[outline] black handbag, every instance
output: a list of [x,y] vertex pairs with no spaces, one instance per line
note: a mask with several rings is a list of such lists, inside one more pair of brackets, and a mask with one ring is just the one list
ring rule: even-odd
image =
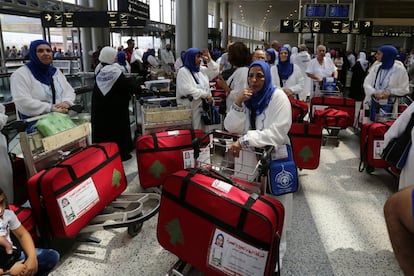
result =
[[207,100],[206,99],[202,99],[202,111],[201,118],[204,124],[206,125],[210,125],[219,124],[221,123],[219,111],[218,111],[217,107],[212,104],[209,104]]
[[404,166],[408,157],[412,142],[411,137],[411,131],[414,125],[414,113],[413,113],[409,122],[404,132],[398,137],[391,140],[383,150],[381,157],[386,161],[392,166],[396,168],[401,170]]
[[4,270],[2,271],[6,271],[10,269],[19,259],[21,255],[21,254],[20,250],[16,249],[13,249],[13,253],[11,254],[7,254],[6,251],[4,247],[0,246],[0,268]]

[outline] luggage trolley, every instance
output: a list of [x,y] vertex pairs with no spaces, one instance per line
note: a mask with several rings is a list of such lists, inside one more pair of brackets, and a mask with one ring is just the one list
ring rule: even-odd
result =
[[[204,136],[200,138],[196,138],[193,143],[195,166],[202,174],[216,178],[225,182],[231,182],[233,186],[237,187],[252,194],[259,194],[263,195],[266,188],[267,178],[267,174],[269,167],[269,163],[273,147],[268,147],[263,150],[258,149],[242,150],[238,158],[234,158],[232,154],[226,151],[233,141],[237,140],[239,136],[219,130],[212,130]],[[166,274],[169,276],[181,276],[190,275],[196,270],[191,264],[179,259]],[[206,148],[202,143],[209,136],[209,144]],[[255,156],[255,162],[246,162],[248,157]]]
[[[72,128],[47,137],[42,137],[39,132],[27,133],[26,130],[27,124],[47,115],[41,115],[41,116],[30,118],[23,121],[15,121],[10,124],[9,128],[15,128],[19,133],[20,147],[24,158],[29,179],[41,170],[49,168],[57,164],[71,155],[81,151],[90,145],[90,122],[82,123]],[[143,225],[143,222],[151,218],[158,212],[160,201],[160,195],[156,193],[123,193],[107,206],[84,227],[83,227],[79,233],[88,233],[99,230],[123,227],[127,227],[128,234],[133,237],[139,233]],[[91,238],[89,241],[99,242],[98,240]]]
[[[353,125],[355,114],[355,101],[352,99],[344,97],[339,85],[329,86],[328,90],[321,89],[319,85],[315,84],[315,88],[310,102],[311,110],[311,121],[320,124],[327,132],[327,136],[325,133],[322,138],[322,145],[326,145],[327,141],[333,141],[336,148],[339,144],[339,131]],[[315,119],[315,110],[325,110],[327,109],[335,109],[333,116]]]
[[164,94],[167,96],[162,96],[156,92],[154,93],[140,95],[136,102],[137,130],[139,134],[148,134],[152,132],[158,132],[176,129],[190,129],[192,126],[192,113],[191,108],[176,104],[176,97],[168,93]]
[[359,171],[363,173],[364,169],[368,174],[372,174],[376,168],[384,168],[393,175],[399,175],[398,170],[389,166],[389,165],[381,156],[384,146],[384,133],[390,128],[393,123],[400,115],[413,101],[408,95],[404,96],[393,96],[385,100],[378,100],[373,96],[369,104],[367,104],[364,114],[364,117],[369,118],[368,122],[362,124],[360,137],[361,141],[360,145],[360,158]]

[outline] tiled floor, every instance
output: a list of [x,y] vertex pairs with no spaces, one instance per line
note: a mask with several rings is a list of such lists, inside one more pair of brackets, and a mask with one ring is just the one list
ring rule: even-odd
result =
[[[282,275],[402,275],[392,251],[384,221],[382,208],[387,197],[397,189],[397,180],[383,170],[376,170],[372,176],[358,171],[359,161],[359,138],[351,130],[341,130],[340,135],[341,142],[338,147],[327,145],[322,147],[320,164],[318,170],[303,170],[299,172],[301,188],[294,196],[294,210],[291,228],[287,236],[288,248],[283,262]],[[141,233],[132,238],[127,233],[126,228],[96,231],[93,235],[103,240],[98,244],[68,241],[60,241],[60,248],[66,248],[60,263],[52,273],[53,276],[68,275],[127,275],[160,276],[165,275],[178,258],[162,248],[157,242],[156,233],[157,216],[144,223]],[[140,191],[135,158],[125,162],[129,185],[128,190],[136,192]]]

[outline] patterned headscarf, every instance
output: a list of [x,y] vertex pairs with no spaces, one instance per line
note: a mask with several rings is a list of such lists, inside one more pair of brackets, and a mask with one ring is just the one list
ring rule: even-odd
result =
[[380,69],[386,69],[384,70],[390,69],[393,65],[398,53],[397,49],[393,46],[389,45],[384,45],[377,50],[383,53],[383,55],[381,61],[382,65],[381,63]]
[[50,48],[51,46],[48,41],[42,40],[36,40],[31,42],[29,52],[29,58],[30,60],[26,65],[37,80],[44,84],[49,85],[51,84],[51,80],[57,69],[51,64],[47,65],[41,62],[38,57],[37,54],[37,47],[44,44],[49,46]]
[[[293,72],[293,65],[290,61],[291,52],[290,51],[287,47],[281,47],[279,51],[278,64],[277,63],[278,73],[279,75],[282,80],[287,80]],[[282,62],[280,57],[281,55],[279,54],[283,51],[287,51],[288,53],[288,55],[287,60]]]
[[249,74],[252,67],[261,67],[265,77],[264,84],[261,90],[254,93],[250,99],[245,101],[245,106],[251,110],[256,110],[256,115],[260,115],[267,107],[271,99],[272,95],[275,90],[275,88],[272,83],[270,68],[269,64],[263,61],[253,61],[249,67]]
[[201,53],[200,49],[196,48],[191,48],[187,49],[184,55],[183,66],[187,68],[192,72],[199,72],[200,70],[200,66],[197,66],[195,62],[195,59],[196,55]]

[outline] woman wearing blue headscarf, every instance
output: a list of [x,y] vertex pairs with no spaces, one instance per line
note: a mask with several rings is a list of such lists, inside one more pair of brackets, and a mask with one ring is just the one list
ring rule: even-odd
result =
[[[248,77],[248,87],[240,92],[231,107],[230,111],[225,118],[224,123],[225,129],[230,132],[241,135],[239,139],[230,146],[229,150],[235,157],[239,157],[240,151],[251,147],[256,148],[263,148],[266,146],[282,146],[291,143],[288,134],[292,122],[291,107],[289,99],[283,91],[272,84],[270,69],[269,65],[263,61],[255,61],[249,66]],[[280,259],[281,261],[286,250],[286,231],[288,230],[292,213],[292,201],[293,197],[291,193],[275,197],[285,206],[285,218],[284,225],[280,247]],[[257,164],[256,156],[251,156],[252,161],[243,157],[243,165],[252,164]]]
[[52,49],[49,43],[44,40],[35,40],[30,44],[29,55],[29,62],[15,71],[10,78],[10,87],[12,96],[19,116],[25,118],[39,115],[54,111],[57,112],[67,113],[69,108],[74,102],[76,96],[74,90],[60,70],[52,65],[53,57]]
[[297,99],[306,100],[306,93],[304,93],[304,77],[298,65],[291,63],[290,58],[291,54],[289,49],[286,47],[281,47],[279,51],[278,62],[276,66],[271,66],[271,71],[272,81],[275,86],[281,88],[285,92],[288,97],[293,97]]
[[[192,121],[194,129],[206,129],[201,119],[202,107],[202,99],[207,99],[211,104],[213,100],[210,89],[209,81],[218,75],[219,71],[219,66],[211,57],[208,51],[204,51],[205,55],[197,48],[188,48],[184,55],[183,66],[178,71],[176,81],[176,89],[177,103],[186,106],[191,107],[192,113]],[[207,62],[206,66],[200,66],[203,59]]]
[[[366,104],[368,104],[373,96],[379,101],[388,99],[391,96],[403,96],[409,94],[409,79],[407,71],[402,63],[396,59],[398,52],[394,46],[388,45],[384,45],[379,48],[376,54],[377,63],[370,68],[367,77],[365,78],[363,86],[365,91],[364,109],[367,109]],[[364,123],[370,120],[368,117],[364,117]]]
[[119,51],[117,54],[117,62],[124,74],[125,73],[131,73],[131,67],[129,63],[126,58],[126,53],[123,51]]

